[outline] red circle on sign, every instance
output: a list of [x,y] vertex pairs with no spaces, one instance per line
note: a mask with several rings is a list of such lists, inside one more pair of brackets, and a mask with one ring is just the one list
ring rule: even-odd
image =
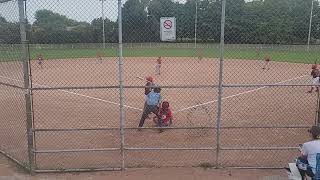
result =
[[172,21],[170,20],[165,20],[163,24],[164,28],[169,29],[172,27]]

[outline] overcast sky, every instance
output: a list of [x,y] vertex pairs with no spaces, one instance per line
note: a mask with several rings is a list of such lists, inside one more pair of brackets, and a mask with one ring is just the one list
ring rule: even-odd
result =
[[[69,18],[74,19],[78,21],[82,21],[91,22],[95,18],[101,17],[102,13],[101,2],[103,1],[95,0],[27,0],[27,14],[29,22],[34,22],[35,20],[34,16],[36,11],[42,9],[47,9],[52,11],[66,16]],[[16,0],[5,3],[0,3],[0,15],[4,17],[9,21],[18,21],[18,9]],[[105,0],[104,5],[104,10],[105,16],[112,20],[117,20],[117,0]]]
[[[27,15],[29,22],[33,23],[35,20],[34,15],[37,10],[44,9],[52,10],[52,11],[66,16],[69,18],[79,21],[83,21],[90,22],[94,19],[102,16],[101,9],[102,5],[100,0],[27,0]],[[14,21],[18,22],[18,13],[17,0],[15,0],[5,3],[0,3],[0,16],[4,17],[9,21],[13,22]],[[104,5],[104,12],[106,17],[114,21],[117,19],[117,0],[105,0]],[[180,2],[184,4],[185,0],[178,0]],[[123,0],[123,4],[124,2],[127,0]]]

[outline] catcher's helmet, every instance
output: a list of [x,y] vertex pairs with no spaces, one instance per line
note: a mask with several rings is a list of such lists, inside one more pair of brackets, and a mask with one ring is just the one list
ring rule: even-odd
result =
[[167,101],[163,101],[162,104],[162,108],[169,108],[169,102]]

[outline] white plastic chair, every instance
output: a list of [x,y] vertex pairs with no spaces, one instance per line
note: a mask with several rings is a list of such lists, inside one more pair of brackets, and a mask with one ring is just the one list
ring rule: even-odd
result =
[[288,172],[288,179],[291,180],[301,180],[302,178],[300,173],[296,165],[296,163],[290,163],[288,164],[289,166],[290,172]]

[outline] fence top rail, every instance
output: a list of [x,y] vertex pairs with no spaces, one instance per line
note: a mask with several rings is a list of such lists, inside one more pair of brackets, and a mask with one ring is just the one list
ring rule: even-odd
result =
[[[245,87],[243,88],[252,87],[310,87],[315,85],[309,84],[223,84],[225,85],[221,85],[225,88],[231,88],[238,87],[238,88]],[[71,86],[51,87],[40,87],[32,88],[32,90],[61,90],[80,89],[113,89],[120,88],[120,86],[116,85],[114,86]],[[202,88],[200,89],[207,88],[218,88],[218,85],[177,85],[163,86],[159,85],[161,86],[147,86],[150,87],[156,87],[169,89],[186,88],[193,89],[197,89]],[[134,89],[134,88],[138,88],[142,89],[147,87],[145,86],[123,86],[123,88]]]
[[12,0],[0,0],[0,3],[6,3],[4,2],[14,1]]
[[[219,128],[224,129],[285,129],[289,128],[296,129],[303,129],[310,128],[310,126],[302,126],[296,125],[298,126],[222,126]],[[32,129],[33,132],[47,132],[66,131],[103,131],[116,130],[120,130],[120,127],[115,127],[113,128],[75,128],[55,129]],[[208,126],[202,127],[197,126],[193,127],[161,127],[161,129],[166,129],[170,130],[179,129],[216,129],[216,127],[210,126],[212,127]],[[128,130],[143,129],[160,129],[160,127],[144,127],[140,128],[134,127],[125,127],[124,129]]]
[[[307,51],[307,45],[295,45],[273,44],[225,44],[226,51],[231,50],[239,49],[250,50],[258,50],[262,52],[267,51]],[[181,49],[188,49],[193,48],[191,43],[178,43],[180,42],[172,43],[148,42],[150,43],[123,43],[123,48],[126,49],[164,49],[168,48]],[[49,50],[54,49],[102,49],[103,45],[100,43],[76,43],[54,44],[29,44],[29,48],[32,50],[36,50],[45,49]],[[197,49],[219,49],[219,44],[215,43],[197,43]],[[0,46],[2,50],[6,48],[9,50],[15,48],[21,47],[21,44],[14,44],[4,43]],[[109,49],[117,49],[118,43],[105,43],[105,47]],[[320,49],[320,44],[313,44],[309,46],[309,50],[316,51]]]

